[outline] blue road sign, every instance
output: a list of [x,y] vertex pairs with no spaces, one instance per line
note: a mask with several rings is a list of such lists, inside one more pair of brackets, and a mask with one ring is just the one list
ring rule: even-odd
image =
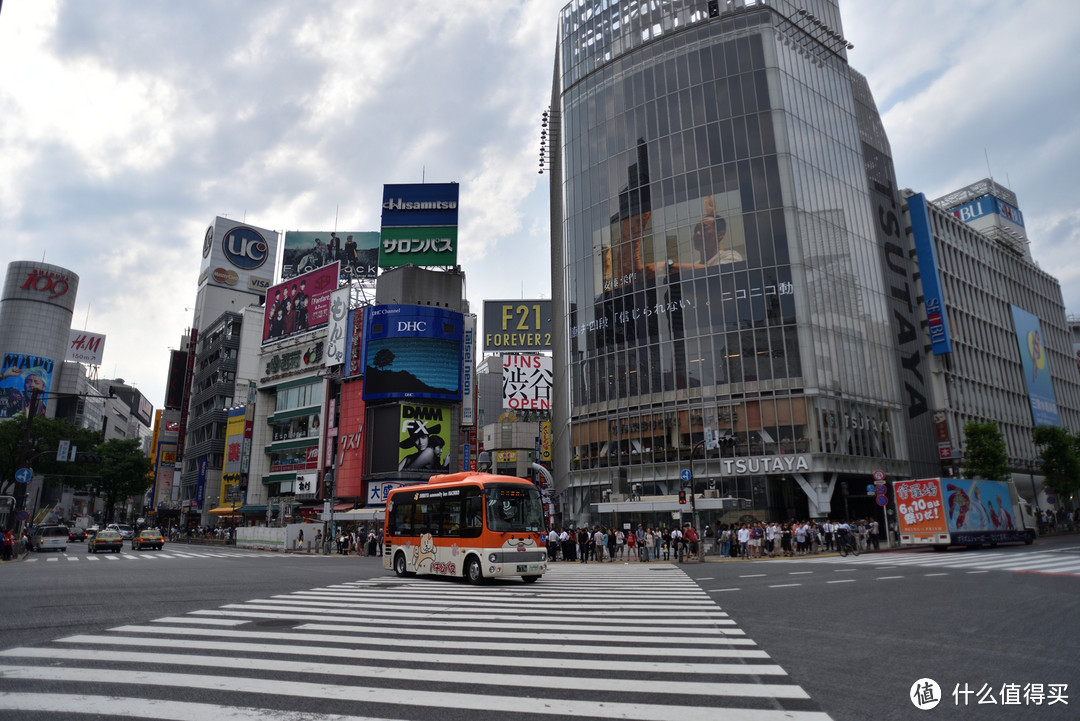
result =
[[683,481],[691,481],[692,477],[691,471],[688,469],[684,469],[681,473],[681,477]]
[[28,483],[31,479],[33,475],[32,469],[24,467],[18,469],[15,474],[16,481],[20,483]]

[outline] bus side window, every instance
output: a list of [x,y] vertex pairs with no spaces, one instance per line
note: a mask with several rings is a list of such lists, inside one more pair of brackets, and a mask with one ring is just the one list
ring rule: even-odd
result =
[[480,489],[476,488],[469,488],[465,491],[464,506],[464,521],[461,536],[467,538],[477,538],[481,535],[483,514],[483,501]]
[[441,536],[459,537],[461,534],[461,524],[462,504],[460,499],[446,499],[443,504],[442,523]]

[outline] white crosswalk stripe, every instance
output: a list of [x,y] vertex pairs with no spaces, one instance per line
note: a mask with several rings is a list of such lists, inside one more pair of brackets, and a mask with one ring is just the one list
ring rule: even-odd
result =
[[878,568],[897,567],[919,567],[931,569],[955,569],[973,571],[1001,571],[1075,575],[1080,576],[1080,554],[1049,551],[1010,552],[1004,549],[979,550],[935,553],[921,551],[917,552],[904,552],[898,551],[879,554],[865,554],[858,557],[828,557],[811,559],[803,558],[801,562],[849,566],[854,565],[863,566],[870,565]]
[[[11,712],[68,713],[83,707],[102,715],[133,715],[149,719],[226,718],[267,721],[276,719],[415,718],[419,708],[458,710],[479,721],[513,718],[605,718],[761,721],[826,721],[830,717],[681,570],[672,566],[577,566],[557,565],[536,585],[504,583],[475,587],[443,579],[379,578],[290,593],[112,628],[103,633],[66,636],[41,646],[0,650],[0,717]],[[268,697],[266,710],[250,706],[252,699]],[[188,702],[191,690],[198,690],[199,703]]]
[[[20,562],[27,563],[50,562],[54,563],[62,561],[75,562],[85,561],[92,562],[103,560],[116,561],[136,561],[140,560],[155,561],[200,558],[216,558],[220,559],[243,558],[286,558],[287,554],[272,552],[247,551],[201,552],[161,551],[156,550],[134,551],[125,547],[119,554],[110,551],[93,554],[86,551],[74,552],[70,548],[67,553],[43,554],[31,554]],[[318,556],[318,558],[331,558],[327,556]]]

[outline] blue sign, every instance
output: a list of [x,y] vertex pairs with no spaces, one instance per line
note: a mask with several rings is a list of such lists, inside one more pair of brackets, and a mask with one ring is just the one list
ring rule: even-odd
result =
[[21,510],[16,513],[16,519],[19,521],[24,521],[28,520],[29,516],[29,512],[25,510]]
[[33,473],[32,469],[24,467],[18,469],[15,474],[15,480],[20,483],[28,483],[32,479]]
[[382,227],[453,226],[458,226],[458,209],[459,187],[457,183],[426,183],[422,184],[388,184],[384,186],[381,222]]
[[251,227],[243,226],[238,226],[231,229],[224,234],[222,241],[223,252],[228,260],[235,266],[244,270],[253,270],[264,265],[268,257],[269,246],[263,236]]
[[1021,211],[1014,206],[991,195],[985,195],[977,199],[957,207],[950,211],[952,215],[962,222],[967,223],[990,214],[997,214],[1023,227],[1024,223]]
[[363,400],[384,399],[434,399],[462,401],[462,348],[464,329],[464,316],[460,313],[428,306],[398,305],[377,305],[364,308],[362,358],[364,379]]
[[1038,426],[1043,425],[1061,427],[1061,420],[1058,412],[1046,351],[1044,346],[1038,317],[1016,306],[1010,306],[1012,313],[1020,357],[1034,425]]
[[691,481],[692,477],[691,471],[688,469],[684,469],[681,473],[681,477],[683,481]]
[[925,195],[921,193],[911,196],[908,200],[913,236],[922,284],[928,325],[933,352],[936,356],[952,352],[944,299],[941,288],[930,220]]

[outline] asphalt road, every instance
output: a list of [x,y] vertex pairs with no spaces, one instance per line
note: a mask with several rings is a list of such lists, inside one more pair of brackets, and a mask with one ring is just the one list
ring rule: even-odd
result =
[[[1080,697],[1080,625],[1080,535],[1039,540],[1035,546],[943,553],[881,553],[852,558],[826,557],[671,564],[559,564],[536,586],[505,582],[474,589],[458,581],[420,578],[401,582],[382,569],[380,558],[302,556],[175,544],[154,552],[89,555],[82,544],[71,544],[66,554],[37,554],[0,565],[0,719],[70,719],[72,709],[45,711],[34,704],[72,702],[82,718],[113,718],[113,711],[93,709],[113,696],[173,707],[146,707],[147,718],[214,718],[214,683],[244,683],[247,692],[226,689],[233,718],[296,719],[279,686],[337,671],[303,655],[312,637],[331,654],[356,654],[355,678],[288,687],[310,719],[357,712],[349,693],[379,703],[359,706],[374,717],[426,720],[593,717],[672,718],[886,720],[929,719],[1046,721],[1076,718]],[[913,683],[927,677],[940,684],[940,702],[934,710],[918,710],[910,698]],[[491,642],[469,652],[467,639],[487,637],[485,604],[511,603]],[[561,681],[507,691],[507,674],[555,674]],[[1032,702],[1032,684],[1063,684],[1068,703]],[[95,683],[94,669],[137,679],[117,686]],[[409,621],[406,609],[419,598],[436,605]],[[730,652],[717,649],[707,635],[733,633]],[[202,676],[185,667],[200,658],[218,658]],[[237,650],[228,644],[228,633],[243,641],[263,637],[260,645]],[[685,680],[665,669],[672,659],[689,664]],[[623,623],[611,636],[595,636],[599,623]],[[708,654],[734,654],[735,666],[707,659]],[[573,617],[596,620],[560,631]],[[502,654],[483,663],[465,653]],[[355,595],[356,602],[333,601],[336,593]],[[223,640],[214,657],[198,655]],[[90,698],[83,707],[71,689]],[[312,618],[293,612],[311,606]],[[337,618],[314,629],[313,620]],[[434,673],[459,676],[439,682]],[[952,695],[970,689],[966,702]]]

